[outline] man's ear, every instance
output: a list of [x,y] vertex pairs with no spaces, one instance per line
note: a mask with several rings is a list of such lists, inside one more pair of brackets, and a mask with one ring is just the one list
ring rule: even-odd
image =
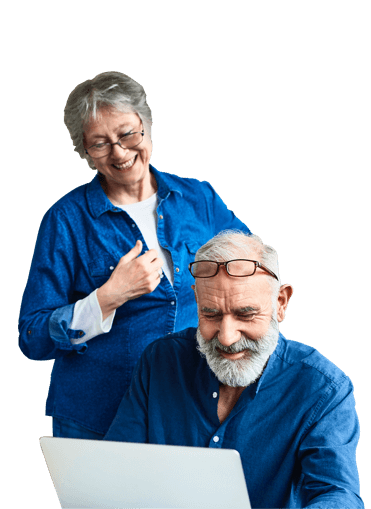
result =
[[281,285],[279,292],[277,302],[277,318],[278,322],[282,322],[285,317],[285,314],[288,303],[293,293],[293,289],[291,285]]
[[197,293],[196,286],[195,284],[190,287],[193,289],[195,297],[196,303],[198,302],[197,297]]

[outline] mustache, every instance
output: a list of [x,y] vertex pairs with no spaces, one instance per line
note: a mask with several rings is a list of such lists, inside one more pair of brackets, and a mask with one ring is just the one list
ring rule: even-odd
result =
[[[227,346],[221,344],[219,340],[217,334],[214,338],[207,342],[209,350],[214,350],[218,349],[227,353],[238,353],[247,350],[252,353],[257,354],[263,353],[271,348],[271,339],[270,334],[264,335],[256,339],[252,340],[242,333],[241,334],[241,338],[236,342],[231,345]],[[276,320],[272,319],[270,325],[272,332],[279,334],[278,324]]]
[[214,337],[210,342],[210,343],[214,350],[218,349],[227,353],[238,353],[247,350],[254,353],[259,353],[266,350],[268,346],[262,337],[256,340],[252,340],[241,334],[241,339],[231,345],[227,346],[221,344],[217,336]]

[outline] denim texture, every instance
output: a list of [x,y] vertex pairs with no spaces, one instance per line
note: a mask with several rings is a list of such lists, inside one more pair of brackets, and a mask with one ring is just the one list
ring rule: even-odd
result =
[[53,437],[73,438],[95,440],[102,440],[104,436],[103,434],[99,434],[89,430],[81,426],[70,420],[64,419],[60,419],[53,417]]
[[245,389],[225,421],[221,424],[218,417],[219,382],[198,351],[194,327],[154,342],[145,350],[134,372],[131,384],[121,403],[117,414],[104,440],[233,449],[240,453],[251,505],[260,508],[364,508],[359,492],[359,483],[356,462],[356,448],[359,436],[359,424],[355,409],[352,383],[344,373],[312,347],[287,340],[281,334],[277,346],[259,380]]
[[158,239],[161,246],[170,251],[174,266],[174,286],[164,276],[155,291],[126,303],[117,309],[111,331],[80,344],[72,345],[70,338],[83,338],[84,330],[70,330],[75,301],[85,297],[107,281],[120,258],[130,250],[138,239],[142,241],[145,252],[148,248],[138,227],[126,212],[114,206],[108,199],[101,186],[99,173],[89,184],[78,187],[59,200],[45,215],[41,223],[29,276],[22,302],[19,325],[19,344],[22,351],[29,359],[42,360],[55,359],[46,406],[46,415],[69,419],[97,433],[105,433],[115,415],[122,397],[129,385],[133,369],[145,347],[155,339],[197,324],[197,309],[192,289],[193,279],[188,270],[188,264],[193,261],[196,250],[217,233],[225,229],[239,229],[249,233],[248,228],[230,211],[208,183],[159,172],[151,166],[158,188]]

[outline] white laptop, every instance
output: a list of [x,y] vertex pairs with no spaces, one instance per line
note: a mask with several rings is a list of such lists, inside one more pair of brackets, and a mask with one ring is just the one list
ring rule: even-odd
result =
[[239,452],[233,450],[103,441],[49,437],[42,437],[39,441],[61,505],[62,509],[111,509],[148,508],[157,509],[161,508],[244,509],[251,509]]

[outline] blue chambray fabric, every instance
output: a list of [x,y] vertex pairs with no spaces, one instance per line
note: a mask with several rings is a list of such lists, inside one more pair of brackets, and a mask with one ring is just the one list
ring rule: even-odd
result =
[[75,438],[93,440],[101,440],[105,437],[103,434],[99,434],[89,430],[75,423],[74,421],[53,417],[53,437],[70,438]]
[[133,247],[138,239],[142,240],[144,252],[148,248],[138,227],[126,212],[114,206],[108,199],[101,187],[99,174],[88,184],[78,187],[59,200],[44,216],[40,228],[27,284],[22,301],[19,324],[19,344],[22,351],[29,358],[39,360],[55,359],[46,406],[46,414],[71,420],[97,433],[105,433],[130,382],[133,369],[145,347],[159,337],[197,324],[196,305],[192,289],[193,279],[187,268],[199,247],[220,231],[231,228],[249,232],[248,228],[230,211],[208,183],[163,173],[150,166],[158,185],[158,239],[161,246],[170,251],[174,266],[174,286],[164,277],[154,292],[126,303],[117,310],[111,331],[81,344],[71,345],[70,338],[83,338],[85,331],[71,330],[70,326],[75,302],[85,297],[108,280],[119,259]]
[[356,461],[356,448],[359,436],[359,425],[355,409],[352,383],[344,373],[313,348],[284,338],[281,334],[276,350],[271,356],[261,378],[245,389],[226,420],[221,425],[217,413],[220,384],[196,348],[195,328],[190,328],[154,342],[145,350],[134,372],[131,384],[120,405],[116,416],[104,440],[233,449],[240,453],[251,504],[255,508],[364,508],[359,491],[359,482]]

